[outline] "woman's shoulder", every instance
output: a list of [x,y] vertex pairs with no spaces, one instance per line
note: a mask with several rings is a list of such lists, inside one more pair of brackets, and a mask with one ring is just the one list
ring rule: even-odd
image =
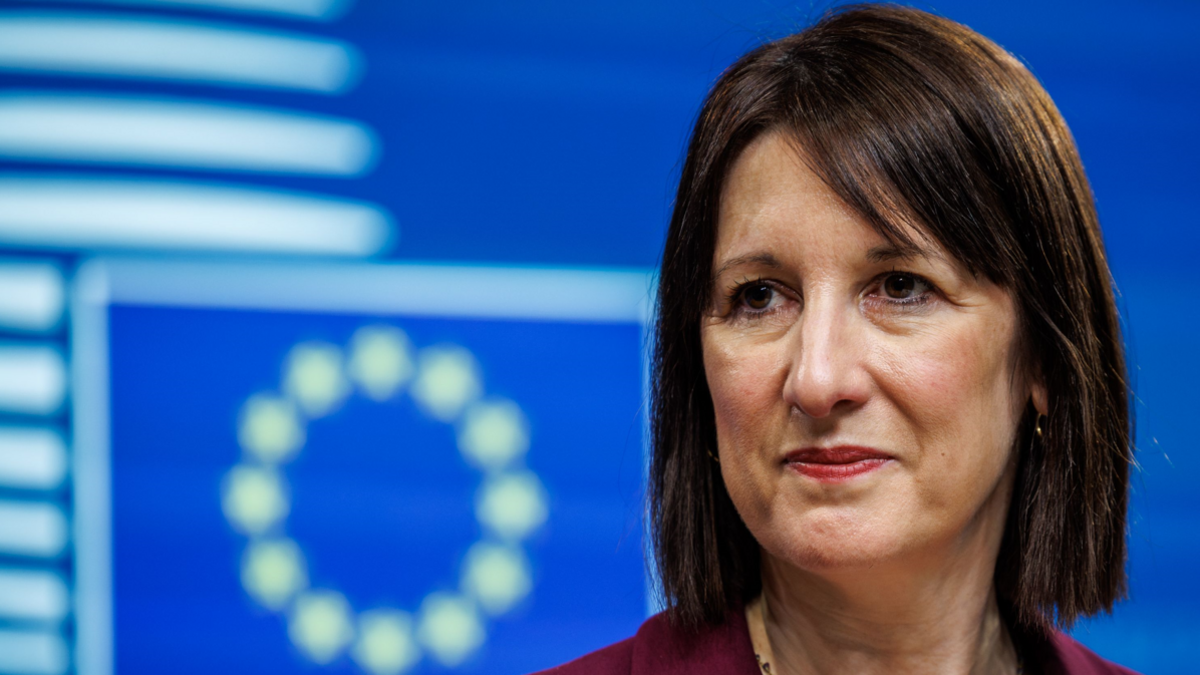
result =
[[1134,671],[1104,659],[1066,634],[1056,632],[1043,643],[1036,647],[1034,658],[1038,663],[1041,675],[1139,675]]
[[621,641],[585,655],[567,663],[533,674],[536,675],[626,675],[632,672],[632,655],[635,636]]
[[701,671],[709,675],[759,675],[743,612],[730,612],[725,623],[696,630],[686,629],[671,621],[665,613],[656,614],[643,623],[634,636],[537,675],[690,675]]
[[[535,675],[689,675],[700,672],[710,675],[759,675],[743,612],[733,610],[722,624],[697,630],[687,630],[670,621],[665,613],[658,614],[643,622],[636,635]],[[1134,671],[1106,660],[1065,634],[1056,632],[1049,636],[1026,643],[1028,671],[1042,675],[1139,675]]]

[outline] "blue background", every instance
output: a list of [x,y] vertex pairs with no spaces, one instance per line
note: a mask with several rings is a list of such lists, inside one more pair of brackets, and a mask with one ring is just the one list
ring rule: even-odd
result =
[[[727,64],[759,42],[794,31],[818,16],[828,5],[777,1],[403,2],[360,0],[330,24],[311,24],[246,14],[228,18],[242,26],[311,31],[353,43],[366,58],[362,81],[344,96],[333,97],[188,83],[0,73],[3,88],[163,95],[304,110],[363,120],[376,132],[383,152],[373,172],[352,180],[95,165],[88,170],[108,175],[224,180],[367,199],[388,208],[400,235],[387,260],[646,267],[656,266],[686,137],[706,90]],[[1200,467],[1192,430],[1200,370],[1195,283],[1200,235],[1196,215],[1200,50],[1195,49],[1200,4],[1175,1],[957,1],[918,5],[969,25],[1025,60],[1053,97],[1075,135],[1096,194],[1126,327],[1138,419],[1137,460],[1130,513],[1130,597],[1113,615],[1081,623],[1074,635],[1101,654],[1147,673],[1192,673],[1191,646],[1200,630],[1200,577],[1196,573]],[[276,617],[227,613],[238,592],[228,584],[238,556],[236,540],[220,520],[214,485],[234,457],[232,422],[241,397],[275,381],[279,358],[294,341],[319,335],[338,343],[358,324],[356,318],[124,308],[112,315],[117,644],[120,673],[156,671],[189,633],[200,645],[206,615],[239,625],[219,638],[244,640],[207,656],[255,670],[287,648]],[[634,424],[640,393],[623,380],[601,391],[581,384],[589,373],[573,367],[545,369],[532,381],[517,366],[531,344],[556,344],[556,363],[572,363],[564,345],[572,339],[591,345],[632,379],[638,353],[633,336],[614,329],[402,320],[421,343],[447,330],[475,350],[506,355],[484,359],[488,386],[503,387],[535,417],[532,463],[577,494],[547,479],[554,501],[551,522],[534,545],[538,586],[519,618],[500,621],[486,649],[495,666],[472,665],[481,672],[512,672],[565,659],[632,630],[644,604],[637,499],[640,459]],[[551,413],[566,402],[556,388],[592,397],[593,426],[575,437]],[[149,11],[88,3],[9,1],[2,11],[53,10],[143,14]],[[321,505],[319,453],[311,453],[296,484],[313,508]],[[563,570],[608,558],[619,561],[593,584],[570,584]],[[48,174],[81,169],[69,163],[7,160],[0,170]],[[355,403],[319,432],[352,433],[356,416],[376,414]],[[390,481],[405,474],[375,450],[358,459]],[[369,508],[385,497],[371,493],[323,505],[331,509]],[[588,455],[540,450],[553,438],[597,448]],[[429,544],[438,562],[470,543],[469,536]],[[316,565],[333,578],[352,579],[334,550]],[[464,486],[461,468],[444,463],[421,469],[444,472],[451,485]],[[214,19],[204,10],[156,9],[156,16]],[[295,521],[321,538],[322,518],[298,510]],[[541,637],[507,646],[499,636],[509,629]],[[188,589],[163,576],[169,570],[205,585]],[[398,603],[408,590],[348,589],[351,594],[394,593]],[[174,533],[168,515],[189,519],[189,530]],[[422,583],[438,584],[439,563],[431,562]],[[385,558],[408,554],[370,539]],[[54,253],[70,268],[86,253]],[[164,480],[138,493],[146,475]],[[198,656],[196,668],[219,666]],[[363,444],[384,448],[380,435]]]
[[[383,323],[403,328],[418,348],[450,342],[469,349],[481,363],[485,394],[515,400],[529,419],[532,441],[525,463],[547,487],[550,517],[524,545],[533,563],[534,590],[519,606],[489,623],[485,647],[457,673],[521,673],[547,667],[631,634],[646,613],[645,581],[639,517],[642,469],[642,333],[639,325],[457,320],[122,307],[111,310],[116,667],[119,673],[212,673],[236,666],[239,672],[309,672],[312,668],[290,646],[283,617],[258,608],[242,589],[238,575],[245,538],[232,531],[220,509],[220,480],[242,457],[236,438],[238,409],[251,394],[278,389],[283,356],[298,341],[315,339],[345,345],[356,328]],[[331,416],[307,423],[307,440],[296,459],[282,469],[293,495],[286,530],[306,554],[311,586],[342,591],[356,611],[384,605],[413,612],[429,592],[456,590],[462,555],[481,535],[472,507],[480,476],[457,452],[453,426],[430,420],[404,394],[379,404],[357,394]],[[344,657],[328,668],[329,672],[362,672]],[[446,672],[426,661],[409,673]]]

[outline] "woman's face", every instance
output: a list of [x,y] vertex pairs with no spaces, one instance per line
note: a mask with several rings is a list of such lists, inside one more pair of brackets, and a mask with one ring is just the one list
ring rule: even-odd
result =
[[973,276],[932,241],[916,235],[920,250],[896,250],[806,168],[794,143],[781,133],[768,133],[751,143],[731,169],[722,196],[715,251],[711,309],[702,324],[704,366],[715,410],[720,466],[726,487],[744,522],[768,554],[808,571],[829,571],[964,553],[994,560],[1002,533],[1015,469],[1012,452],[1018,421],[1031,397],[1031,385],[1015,371],[1016,313],[1007,290]]

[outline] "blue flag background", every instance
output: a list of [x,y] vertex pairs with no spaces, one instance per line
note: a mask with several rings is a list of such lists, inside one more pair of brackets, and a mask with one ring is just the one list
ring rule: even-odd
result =
[[[515,674],[552,665],[630,634],[654,606],[644,561],[645,300],[659,257],[687,135],[708,87],[742,52],[815,21],[827,3],[612,0],[604,3],[347,0],[10,0],[0,4],[0,673],[110,675],[171,672],[450,672]],[[1197,452],[1192,426],[1200,371],[1194,291],[1200,59],[1194,45],[1200,5],[1187,1],[947,1],[927,8],[967,24],[1019,56],[1045,85],[1073,131],[1095,192],[1124,320],[1138,421],[1130,519],[1130,598],[1112,614],[1081,623],[1072,634],[1101,654],[1145,673],[1190,674],[1199,619]],[[360,382],[339,390],[326,366],[345,376],[358,330],[372,327],[406,334],[413,368],[396,392],[373,398]],[[470,404],[441,409],[429,402],[461,385],[462,363],[474,363],[479,402],[497,404],[488,423],[516,430],[512,447],[462,450]],[[293,396],[275,408],[297,353],[311,365],[299,385],[318,406],[295,414]],[[420,398],[421,354],[458,354]],[[252,401],[268,401],[260,448],[240,438]],[[404,285],[382,272],[414,268]],[[262,578],[295,582],[268,588]]]

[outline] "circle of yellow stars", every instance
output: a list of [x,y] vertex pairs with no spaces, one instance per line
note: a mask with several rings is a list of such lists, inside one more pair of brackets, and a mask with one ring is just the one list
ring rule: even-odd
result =
[[[315,340],[295,345],[286,356],[279,391],[251,395],[241,409],[236,433],[244,458],[225,475],[221,485],[221,507],[232,528],[249,538],[241,560],[240,580],[248,595],[260,606],[286,618],[288,636],[300,654],[320,666],[347,656],[370,675],[400,675],[427,657],[450,669],[471,657],[485,643],[487,618],[503,615],[530,593],[532,586],[530,565],[520,544],[547,519],[546,493],[536,475],[522,465],[529,446],[529,425],[519,406],[507,399],[484,397],[479,366],[471,352],[448,343],[416,350],[403,330],[389,325],[370,325],[357,330],[346,348]],[[292,501],[282,468],[304,448],[307,422],[333,414],[355,390],[375,402],[390,399],[406,391],[425,415],[455,427],[458,449],[466,461],[484,474],[475,498],[475,513],[484,533],[461,560],[458,589],[430,592],[413,613],[385,606],[357,611],[338,590],[311,586],[305,554],[284,530]]]

